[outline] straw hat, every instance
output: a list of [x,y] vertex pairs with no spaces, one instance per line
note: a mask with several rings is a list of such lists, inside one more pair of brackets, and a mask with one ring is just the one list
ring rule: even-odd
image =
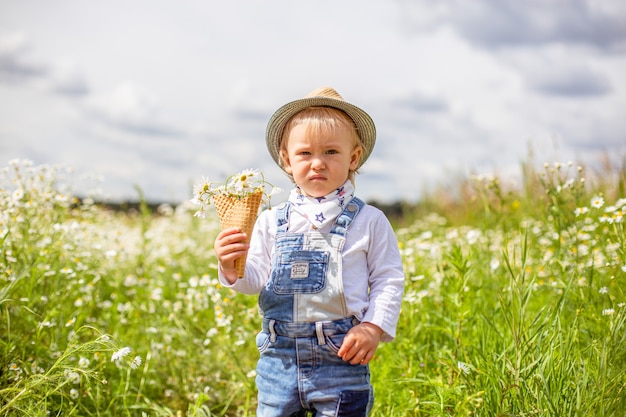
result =
[[311,107],[332,107],[343,111],[354,121],[359,135],[363,144],[363,152],[361,160],[358,167],[362,166],[370,155],[374,147],[376,139],[376,132],[375,125],[371,117],[364,111],[358,107],[345,101],[333,88],[327,87],[320,87],[308,94],[305,98],[296,100],[288,103],[279,108],[272,116],[268,123],[266,131],[266,141],[267,147],[272,157],[277,164],[281,167],[280,150],[280,143],[285,126],[292,116],[305,109]]

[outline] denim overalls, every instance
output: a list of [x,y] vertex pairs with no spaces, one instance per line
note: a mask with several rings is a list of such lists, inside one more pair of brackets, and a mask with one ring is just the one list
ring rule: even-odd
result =
[[337,353],[345,335],[359,321],[347,313],[342,280],[342,251],[348,227],[365,203],[355,197],[349,202],[333,224],[329,234],[313,230],[306,233],[288,233],[289,202],[277,209],[277,229],[275,249],[270,280],[259,296],[259,306],[263,315],[263,329],[257,336],[257,346],[261,354],[257,367],[257,384],[259,395],[258,417],[279,416],[304,416],[306,411],[315,411],[315,416],[366,416],[373,400],[368,365],[352,365],[338,357]]

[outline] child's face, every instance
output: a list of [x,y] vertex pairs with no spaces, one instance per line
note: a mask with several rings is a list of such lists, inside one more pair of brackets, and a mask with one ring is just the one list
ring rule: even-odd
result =
[[335,132],[322,131],[314,134],[308,130],[306,124],[299,124],[292,128],[287,139],[286,152],[283,152],[284,168],[286,172],[292,175],[294,181],[306,195],[313,197],[322,197],[343,185],[349,177],[350,171],[356,170],[363,150],[354,143],[353,137],[347,127],[338,127]]

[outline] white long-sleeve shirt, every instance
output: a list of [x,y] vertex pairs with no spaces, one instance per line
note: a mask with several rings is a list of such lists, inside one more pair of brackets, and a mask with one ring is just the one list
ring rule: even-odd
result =
[[[344,247],[342,265],[344,291],[348,312],[363,322],[369,322],[378,326],[384,331],[381,341],[391,341],[395,337],[404,286],[404,272],[396,238],[388,220],[379,209],[366,204],[348,228]],[[220,268],[219,279],[223,285],[245,294],[259,294],[270,278],[276,232],[276,209],[262,211],[257,220],[251,238],[244,277],[231,285],[224,279]],[[289,216],[289,233],[303,233],[309,231],[312,224],[292,209]],[[318,231],[328,234],[332,224]]]

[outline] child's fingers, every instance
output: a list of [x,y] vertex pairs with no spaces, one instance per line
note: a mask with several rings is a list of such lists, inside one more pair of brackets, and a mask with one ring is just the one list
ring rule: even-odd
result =
[[232,227],[234,228],[228,228],[223,230],[218,234],[217,239],[223,239],[229,236],[237,235],[239,234],[243,234],[241,229],[236,227]]
[[240,230],[242,229],[236,228],[231,228],[223,230],[219,233],[216,239],[216,245],[222,246],[226,246],[232,244],[244,242],[247,238],[247,235]]
[[238,257],[244,254],[248,250],[250,245],[245,242],[245,238],[234,238],[228,237],[220,241],[216,241],[215,250],[217,255],[220,259],[230,255],[230,257],[234,256]]
[[353,365],[360,364],[366,364],[370,362],[374,355],[380,338],[378,332],[366,324],[362,324],[353,328],[347,333],[341,346],[338,352],[339,357]]
[[241,232],[241,229],[237,228],[230,228],[220,232],[217,237],[214,243],[214,249],[219,261],[223,263],[230,263],[235,261],[233,260],[244,255],[249,248],[249,244],[246,241],[247,235]]
[[361,360],[361,356],[357,359],[357,355],[360,355],[361,348],[359,342],[352,333],[348,333],[344,339],[342,344],[338,352],[338,356],[339,356],[345,361],[354,361],[356,358],[356,364]]

